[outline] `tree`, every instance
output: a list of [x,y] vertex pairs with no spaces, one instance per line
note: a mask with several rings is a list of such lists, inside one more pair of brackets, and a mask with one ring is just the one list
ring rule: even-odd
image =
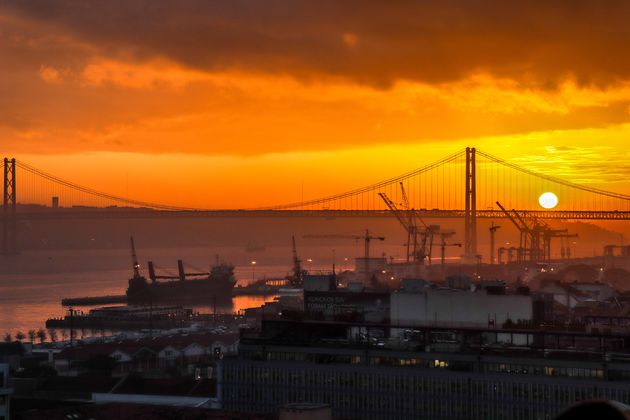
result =
[[37,334],[35,330],[29,330],[28,332],[28,336],[32,344],[33,342],[34,344],[35,339],[37,336]]
[[50,338],[52,343],[55,343],[57,340],[57,332],[55,329],[51,328],[50,330],[49,328],[48,334]]
[[21,331],[19,331],[15,334],[15,338],[20,342],[26,338],[25,334]]
[[47,335],[46,331],[42,328],[40,328],[37,332],[37,336],[42,344],[43,344],[47,337]]
[[4,337],[4,341],[8,343],[12,342],[12,336],[10,332],[7,332]]

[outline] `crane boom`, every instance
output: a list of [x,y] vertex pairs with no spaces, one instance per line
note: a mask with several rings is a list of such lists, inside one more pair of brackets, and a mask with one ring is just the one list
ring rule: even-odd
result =
[[385,193],[378,193],[378,194],[390,210],[395,216],[404,228],[406,232],[411,233],[412,229],[411,225],[412,226],[411,222],[404,217],[401,210],[394,204]]
[[409,221],[410,225],[413,225],[417,230],[417,225],[414,220],[417,220],[422,224],[425,229],[428,229],[429,227],[425,222],[418,214],[414,209],[410,208],[408,197],[402,181],[399,183],[403,200],[404,210],[408,213]]
[[518,230],[522,232],[523,230],[523,228],[506,209],[502,206],[500,202],[497,201],[496,203],[499,207],[501,210],[516,227]]
[[404,185],[402,181],[399,182],[399,183],[401,190],[403,200],[403,204],[405,208],[405,210],[409,210],[409,202],[408,197],[405,190]]
[[132,235],[130,238],[131,246],[133,271],[133,277],[136,278],[140,278],[141,276],[140,277],[139,269],[140,265],[139,265],[136,253],[134,239]]

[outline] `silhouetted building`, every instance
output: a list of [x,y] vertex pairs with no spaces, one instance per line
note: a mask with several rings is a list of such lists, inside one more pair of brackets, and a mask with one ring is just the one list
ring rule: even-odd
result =
[[9,420],[9,411],[10,407],[9,403],[12,390],[9,384],[9,365],[5,364],[0,364],[0,420]]
[[399,336],[391,335],[392,325],[367,323],[265,321],[259,334],[242,333],[238,358],[224,358],[220,365],[223,409],[271,413],[284,404],[299,402],[314,402],[330,404],[334,417],[349,419],[429,418],[434,419],[473,418],[549,419],[577,402],[593,399],[615,400],[630,403],[630,343],[625,336],[607,335],[591,335],[585,332],[555,332],[523,328],[469,328],[396,325],[404,332]]

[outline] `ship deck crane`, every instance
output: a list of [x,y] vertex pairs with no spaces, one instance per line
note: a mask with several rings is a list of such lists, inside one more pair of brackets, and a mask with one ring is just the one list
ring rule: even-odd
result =
[[156,267],[153,261],[148,261],[149,278],[155,283],[159,279],[169,280],[178,279],[181,281],[185,281],[186,277],[196,277],[209,276],[211,272],[192,272],[186,273],[184,269],[184,264],[181,258],[178,262],[178,275],[156,275]]

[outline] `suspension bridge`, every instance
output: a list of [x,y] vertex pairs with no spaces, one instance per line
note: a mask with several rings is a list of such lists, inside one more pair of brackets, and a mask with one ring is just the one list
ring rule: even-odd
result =
[[[437,161],[389,179],[333,195],[257,208],[235,209],[208,209],[179,206],[175,203],[151,202],[97,190],[54,175],[19,160],[5,158],[0,164],[4,176],[2,211],[2,252],[7,255],[17,252],[17,239],[19,220],[39,219],[179,217],[294,217],[313,216],[334,217],[391,216],[390,210],[380,195],[386,195],[394,203],[406,202],[406,211],[424,218],[462,218],[465,222],[465,253],[469,255],[476,253],[476,222],[478,218],[503,218],[509,216],[496,204],[500,202],[506,209],[513,209],[520,215],[539,219],[592,220],[630,220],[630,195],[601,189],[590,184],[588,179],[577,182],[540,172],[526,166],[514,163],[473,148],[467,148]],[[542,209],[537,201],[541,193],[551,191],[560,199],[554,209]]]

